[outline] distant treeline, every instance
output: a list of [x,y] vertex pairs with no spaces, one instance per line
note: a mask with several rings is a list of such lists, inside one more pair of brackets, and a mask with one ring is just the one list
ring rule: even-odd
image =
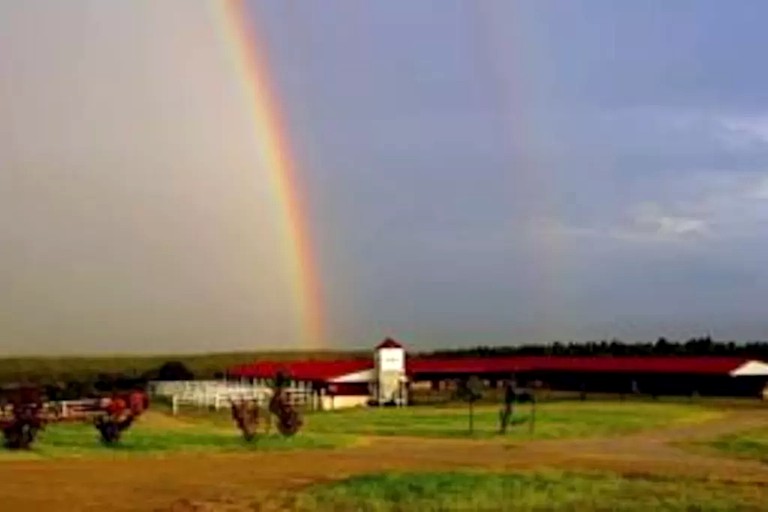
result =
[[[92,386],[106,386],[110,383],[126,380],[153,380],[161,377],[162,370],[171,371],[172,375],[165,375],[169,380],[180,375],[198,379],[210,379],[222,377],[227,369],[235,365],[249,363],[260,360],[335,359],[361,356],[361,352],[325,351],[286,351],[284,352],[253,352],[183,355],[102,357],[28,357],[0,358],[0,385],[15,383],[25,383],[45,385],[53,385],[76,388]],[[371,352],[364,352],[363,357],[369,357]]]
[[[26,383],[55,386],[68,396],[81,394],[90,389],[106,389],[114,385],[121,386],[125,383],[153,380],[200,379],[222,378],[229,367],[261,360],[324,360],[371,356],[370,351],[287,351],[283,352],[252,352],[188,355],[105,357],[44,357],[0,358],[0,386],[12,383]],[[713,341],[709,336],[681,342],[660,338],[654,343],[629,343],[618,340],[586,342],[577,342],[497,347],[483,346],[463,349],[441,350],[419,354],[424,357],[489,357],[507,355],[625,356],[677,355],[702,356],[734,356],[759,359],[768,361],[768,342],[749,342],[745,343]]]
[[550,344],[495,347],[479,346],[475,348],[433,351],[427,356],[434,357],[490,357],[504,355],[521,355],[600,356],[667,356],[671,355],[704,356],[734,356],[768,360],[768,342],[749,342],[745,343],[713,341],[710,337],[693,338],[687,341],[670,341],[662,337],[654,343],[629,343],[618,340],[562,343],[554,342]]

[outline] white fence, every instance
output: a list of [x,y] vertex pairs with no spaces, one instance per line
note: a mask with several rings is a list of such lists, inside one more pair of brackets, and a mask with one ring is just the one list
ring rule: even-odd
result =
[[[150,392],[155,396],[170,398],[172,406],[173,414],[177,414],[181,406],[189,406],[201,408],[212,408],[217,410],[223,407],[229,407],[230,401],[245,400],[252,400],[262,404],[266,403],[272,395],[272,389],[264,385],[232,381],[172,381],[168,382],[150,382]],[[306,387],[298,386],[292,386],[287,390],[290,400],[295,405],[309,406],[315,408],[315,396]]]
[[259,386],[248,383],[234,382],[219,380],[211,380],[209,381],[154,381],[150,383],[150,393],[155,396],[170,397],[177,395],[194,395],[235,392],[239,392],[247,394],[252,392],[256,389],[264,389],[266,386]]
[[[63,419],[74,418],[85,418],[88,413],[95,413],[101,411],[104,404],[104,399],[95,398],[97,399],[90,399],[70,400],[45,402],[43,405],[43,412],[46,416]],[[11,418],[13,415],[13,406],[9,404],[0,407],[0,418]]]
[[99,410],[102,404],[102,399],[82,399],[80,400],[71,400],[52,402],[51,405],[56,408],[62,418],[68,418],[72,416],[76,417],[92,411]]

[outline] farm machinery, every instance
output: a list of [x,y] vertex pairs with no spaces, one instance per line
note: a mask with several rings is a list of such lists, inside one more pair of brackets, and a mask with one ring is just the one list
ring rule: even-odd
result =
[[117,443],[122,435],[147,408],[149,404],[146,393],[138,389],[102,393],[94,397],[73,401],[59,402],[49,401],[43,389],[37,386],[18,386],[11,388],[0,389],[0,428],[3,434],[5,447],[9,449],[27,449],[32,445],[40,431],[50,424],[69,422],[90,422],[95,426],[103,443],[109,445]]
[[277,430],[284,436],[289,437],[295,435],[302,427],[303,421],[299,412],[291,402],[290,396],[285,387],[287,377],[278,375],[275,381],[270,398],[265,411],[257,400],[231,400],[231,411],[233,419],[246,441],[252,441],[258,434],[259,426],[263,421],[266,425],[266,433],[271,432],[272,416],[277,417]]

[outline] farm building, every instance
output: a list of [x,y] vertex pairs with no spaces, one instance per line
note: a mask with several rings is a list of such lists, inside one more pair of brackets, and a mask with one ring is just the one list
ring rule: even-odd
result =
[[322,409],[342,408],[365,405],[371,402],[406,404],[407,379],[405,365],[405,351],[403,346],[394,340],[387,339],[375,348],[373,359],[356,359],[332,361],[259,362],[229,369],[228,374],[229,379],[246,379],[257,384],[266,385],[280,371],[286,372],[290,377],[294,388],[311,390],[316,395]]
[[386,339],[375,348],[373,358],[336,361],[258,362],[228,369],[229,378],[265,384],[281,370],[289,375],[295,387],[312,391],[321,402],[321,408],[340,408],[376,403],[407,404],[409,390],[419,387],[438,389],[475,374],[492,386],[498,386],[511,377],[523,386],[538,381],[551,390],[576,391],[587,393],[640,393],[648,395],[761,396],[768,381],[768,363],[738,357],[646,356],[611,357],[518,356],[463,358],[406,357],[405,348],[395,340]]

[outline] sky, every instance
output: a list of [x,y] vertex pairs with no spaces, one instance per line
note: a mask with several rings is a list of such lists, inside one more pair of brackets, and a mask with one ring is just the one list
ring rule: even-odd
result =
[[[617,338],[627,340],[682,339],[709,333],[718,339],[768,339],[763,303],[768,290],[768,70],[762,65],[768,4],[744,2],[648,0],[644,2],[524,0],[386,2],[261,0],[248,3],[247,19],[263,40],[305,197],[324,295],[329,348],[369,347],[389,335],[416,349]],[[63,2],[32,0],[0,4],[0,354],[184,352],[298,348],[296,306],[278,241],[283,225],[255,143],[246,104],[211,2],[128,0]]]

